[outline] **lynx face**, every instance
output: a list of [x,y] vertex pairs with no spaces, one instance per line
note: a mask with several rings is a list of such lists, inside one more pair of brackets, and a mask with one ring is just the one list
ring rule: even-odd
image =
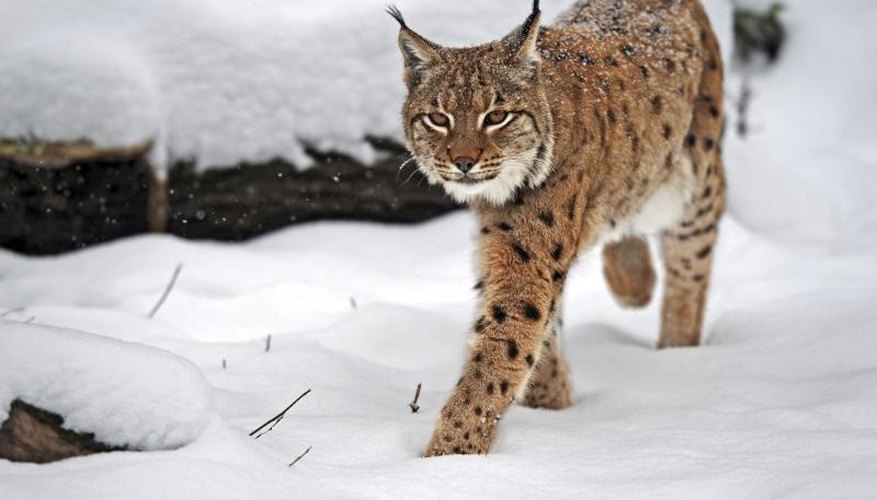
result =
[[390,11],[402,25],[399,41],[405,61],[405,79],[410,91],[402,111],[408,149],[412,152],[420,170],[432,184],[441,184],[450,195],[462,203],[480,199],[500,205],[511,198],[520,187],[538,187],[550,173],[553,147],[553,125],[541,78],[541,64],[536,49],[538,15],[532,16],[520,27],[500,41],[472,48],[444,48],[426,40],[407,28],[397,11]]

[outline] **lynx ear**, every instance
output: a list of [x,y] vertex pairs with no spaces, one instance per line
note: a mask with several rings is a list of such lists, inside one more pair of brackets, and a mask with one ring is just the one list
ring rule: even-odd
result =
[[394,6],[388,6],[387,11],[400,25],[400,30],[398,42],[404,59],[405,67],[405,79],[410,89],[415,87],[421,80],[424,71],[440,61],[439,46],[417,34],[408,27],[400,11]]
[[517,28],[504,38],[502,42],[511,52],[512,57],[518,62],[529,67],[537,64],[540,60],[537,45],[540,30],[539,23],[541,15],[541,11],[539,5],[539,0],[534,0],[531,13],[522,25]]

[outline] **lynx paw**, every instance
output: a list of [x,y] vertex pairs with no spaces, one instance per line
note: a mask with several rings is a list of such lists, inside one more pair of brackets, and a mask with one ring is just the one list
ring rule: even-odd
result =
[[[424,454],[425,457],[430,457],[457,454],[487,454],[491,445],[494,431],[499,418],[493,415],[490,410],[484,410],[481,406],[461,407],[450,403],[443,411],[430,442]],[[469,411],[454,411],[454,409],[463,410]]]

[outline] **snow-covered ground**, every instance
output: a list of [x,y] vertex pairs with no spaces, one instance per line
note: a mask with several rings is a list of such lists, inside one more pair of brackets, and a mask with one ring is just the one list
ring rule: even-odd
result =
[[[420,459],[437,412],[457,377],[473,312],[472,240],[476,227],[467,213],[412,227],[322,222],[290,229],[244,244],[192,243],[165,236],[141,236],[54,258],[27,258],[0,251],[0,412],[12,396],[28,396],[73,413],[78,428],[142,440],[149,453],[111,453],[40,466],[0,462],[0,499],[115,498],[875,498],[877,491],[877,215],[871,200],[877,192],[877,127],[874,123],[877,42],[862,27],[877,25],[877,5],[867,0],[789,2],[789,45],[779,66],[753,73],[752,135],[744,141],[729,133],[725,147],[732,211],[722,228],[703,348],[655,352],[659,302],[640,312],[620,311],[605,291],[597,255],[586,258],[572,274],[565,305],[567,355],[572,366],[576,405],[560,413],[514,407],[504,420],[491,456]],[[473,39],[517,22],[518,15],[506,7],[500,19],[481,25],[494,2],[455,2],[411,4],[410,21],[439,27],[439,11],[479,10]],[[246,435],[309,388],[313,389],[274,430],[255,441]],[[375,42],[373,33],[337,46],[374,43],[375,58],[397,58],[392,42]],[[183,269],[169,299],[152,320],[147,317],[179,262]],[[307,5],[306,14],[329,22],[337,13],[335,0]],[[344,13],[373,27],[371,0]],[[180,110],[170,122],[178,126],[207,117]],[[266,37],[282,34],[272,21],[242,15],[245,22],[266,23]],[[423,383],[419,414],[407,407],[417,383]],[[350,129],[336,137],[355,137],[360,116],[352,109]],[[27,24],[10,22],[0,34],[23,33]],[[0,66],[17,47],[2,40]],[[311,452],[290,469],[287,464],[313,444]],[[741,76],[738,69],[730,77],[732,94]],[[395,104],[384,124],[395,128]],[[13,377],[25,365],[34,378]],[[0,70],[0,91],[12,80]],[[287,69],[264,63],[282,78]],[[217,132],[234,126],[218,120]]]
[[[471,238],[476,226],[467,213],[411,228],[345,223],[322,223],[288,230],[242,245],[195,243],[155,236],[134,238],[56,258],[31,259],[0,253],[0,305],[25,308],[6,315],[0,329],[1,358],[33,363],[58,378],[54,387],[68,387],[76,372],[61,374],[52,367],[53,344],[44,337],[42,324],[77,329],[171,351],[197,365],[209,382],[221,423],[213,423],[194,444],[175,451],[106,454],[41,466],[0,463],[0,498],[570,498],[856,498],[873,497],[877,483],[877,269],[873,255],[815,256],[773,244],[729,220],[724,224],[704,348],[656,352],[657,307],[641,312],[620,311],[610,299],[601,280],[599,259],[591,256],[576,269],[567,293],[567,355],[572,365],[576,405],[561,413],[514,407],[505,418],[492,456],[419,459],[437,412],[458,374],[472,312]],[[113,414],[102,398],[119,402],[119,386],[136,377],[149,396],[122,400],[120,410],[150,413],[163,395],[173,405],[186,407],[157,360],[132,361],[134,354],[111,356],[95,342],[94,355],[79,359],[101,373],[110,362],[119,376],[106,375],[95,391],[81,390],[79,404]],[[273,431],[254,442],[246,435],[308,388],[313,389]],[[184,265],[174,291],[153,320],[147,316],[180,261]],[[189,376],[178,387],[196,408],[202,401]],[[21,352],[17,341],[30,332],[46,349]],[[407,409],[417,383],[424,385],[418,415]],[[314,449],[292,469],[286,464],[312,444]],[[82,347],[53,355],[66,360]]]

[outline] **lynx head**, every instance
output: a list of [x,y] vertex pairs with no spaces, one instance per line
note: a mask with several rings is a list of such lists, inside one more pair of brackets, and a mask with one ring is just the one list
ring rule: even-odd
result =
[[461,202],[480,200],[499,205],[513,197],[519,188],[536,188],[550,175],[553,147],[553,124],[543,85],[537,42],[539,34],[539,0],[534,0],[532,12],[523,24],[500,40],[469,48],[446,48],[430,41],[410,29],[397,9],[391,7],[387,10],[401,25],[399,40],[405,67],[404,76],[409,92],[403,107],[403,121],[407,145],[422,172],[431,184],[441,184],[450,195]]

